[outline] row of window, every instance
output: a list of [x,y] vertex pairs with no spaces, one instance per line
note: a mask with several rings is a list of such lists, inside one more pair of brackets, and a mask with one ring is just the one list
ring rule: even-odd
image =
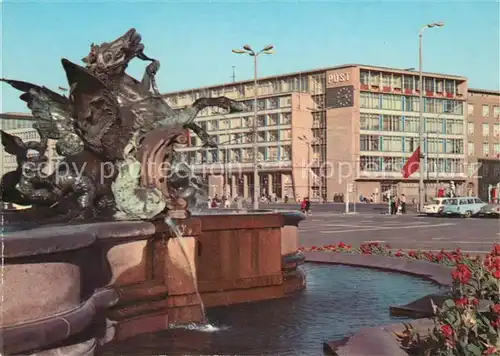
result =
[[[228,118],[221,120],[213,119],[215,120],[198,121],[197,124],[205,130],[208,131],[213,131],[233,129],[252,128],[254,118],[252,114],[251,116]],[[257,126],[260,127],[284,125],[288,125],[291,124],[291,112],[285,113],[275,113],[257,116]]]
[[9,119],[1,119],[0,122],[0,128],[5,131],[10,130],[20,129],[27,128],[32,128],[34,121],[30,120]]
[[[232,148],[228,149],[218,149],[202,151],[178,152],[179,160],[193,164],[216,163],[249,163],[253,162],[253,148]],[[283,145],[285,146],[261,147],[258,148],[258,161],[266,161],[270,162],[283,161],[289,161],[291,158],[291,145]]]
[[[400,132],[419,132],[419,118],[410,116],[377,114],[361,112],[360,115],[360,129],[363,130],[385,131]],[[430,133],[452,134],[457,135],[463,134],[463,119],[425,118],[424,127],[425,132]]]
[[[283,108],[290,108],[292,99],[289,95],[287,96],[258,99],[257,103],[257,107],[258,111],[273,110]],[[207,107],[199,112],[198,116],[201,117],[215,115],[226,114],[229,112],[225,109],[216,107]],[[245,106],[244,112],[254,112],[254,100],[247,100],[242,102]]]
[[[482,104],[481,109],[481,115],[484,117],[489,117],[491,113],[495,118],[500,118],[500,106],[496,105],[491,106],[486,104]],[[475,105],[473,104],[468,104],[468,115],[473,115],[475,110]]]
[[[360,107],[363,108],[415,112],[419,112],[420,102],[420,98],[412,96],[373,93],[367,92],[360,92]],[[446,113],[459,115],[463,114],[463,101],[434,98],[424,98],[424,112],[429,113]]]
[[[359,167],[361,171],[376,172],[401,172],[406,162],[407,158],[399,157],[385,157],[361,156],[360,159]],[[464,173],[464,160],[447,158],[429,158],[427,161],[427,165],[425,168],[425,172],[456,173]]]
[[[381,136],[377,135],[362,135],[360,137],[360,151],[381,152],[414,152],[419,145],[419,139],[415,137]],[[464,141],[461,139],[428,138],[426,142],[427,147],[424,147],[425,151],[431,153],[464,154]]]
[[[482,135],[485,136],[489,136],[492,131],[494,137],[500,137],[500,123],[491,124],[487,123],[483,123],[482,126]],[[468,122],[467,125],[467,134],[470,136],[474,135],[474,130],[475,132],[474,125],[475,127],[474,122]],[[493,126],[493,130],[491,131],[489,126]]]
[[[419,90],[420,88],[419,77],[416,75],[388,73],[384,73],[373,71],[366,71],[362,70],[360,73],[360,80],[361,84],[383,87],[389,87],[401,89]],[[457,94],[459,86],[459,82],[451,79],[445,79],[424,77],[424,90],[429,91],[443,93],[443,92]]]
[[[224,134],[211,136],[214,142],[220,145],[250,144],[253,143],[254,138],[252,132],[246,132],[244,133]],[[257,141],[260,143],[271,142],[275,142],[290,141],[292,138],[292,134],[291,129],[280,130],[257,131]],[[190,135],[190,146],[193,147],[202,145],[201,139],[194,135]]]
[[[493,150],[491,150],[490,144],[487,142],[483,142],[481,148],[480,156],[488,156],[492,155],[497,158],[500,154],[500,143],[496,143],[492,145]],[[467,151],[469,156],[474,156],[476,152],[475,151],[475,143],[473,142],[468,142],[467,147]]]

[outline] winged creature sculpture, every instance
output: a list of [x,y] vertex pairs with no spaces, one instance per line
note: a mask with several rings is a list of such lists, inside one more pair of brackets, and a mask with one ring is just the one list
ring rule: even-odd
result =
[[[104,210],[125,212],[128,217],[151,218],[166,208],[174,210],[178,207],[185,208],[188,203],[203,195],[196,179],[178,180],[175,173],[170,178],[171,184],[163,178],[154,178],[158,173],[145,170],[145,163],[152,158],[157,162],[167,159],[172,163],[174,159],[173,146],[184,141],[182,133],[191,128],[208,146],[215,146],[207,132],[194,123],[199,111],[208,106],[218,106],[235,112],[246,109],[242,104],[225,97],[197,99],[191,106],[180,109],[171,108],[160,94],[156,86],[155,77],[159,67],[159,62],[146,56],[140,35],[132,28],[115,41],[98,45],[92,44],[90,53],[84,60],[86,68],[63,58],[62,62],[70,87],[69,97],[56,93],[45,87],[21,81],[6,79],[1,80],[24,93],[20,97],[31,110],[35,121],[34,127],[40,135],[40,142],[24,143],[18,138],[2,132],[2,142],[7,152],[15,155],[18,163],[18,169],[3,177],[2,186],[8,188],[3,200],[30,202],[36,205],[58,205],[69,211],[76,211],[78,217],[99,215]],[[39,167],[44,158],[49,140],[56,140],[56,152],[64,158],[50,175],[39,175]],[[125,73],[129,62],[135,58],[151,62],[147,67],[141,82]],[[38,151],[36,157],[28,158],[28,149]],[[139,178],[130,179],[130,174],[138,172]]]

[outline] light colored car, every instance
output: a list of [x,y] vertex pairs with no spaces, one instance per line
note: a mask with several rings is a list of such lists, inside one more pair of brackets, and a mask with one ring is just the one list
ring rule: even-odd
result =
[[482,207],[478,215],[480,216],[491,217],[495,217],[499,218],[500,216],[500,204],[496,203],[498,204],[487,204]]
[[478,214],[484,205],[488,205],[480,199],[476,197],[456,197],[454,198],[449,198],[447,202],[440,210],[442,215],[453,215],[465,217],[470,217]]
[[428,215],[438,215],[440,212],[440,208],[442,208],[447,202],[450,198],[442,197],[436,197],[438,198],[433,198],[430,204],[425,204],[423,208],[423,213],[427,214]]

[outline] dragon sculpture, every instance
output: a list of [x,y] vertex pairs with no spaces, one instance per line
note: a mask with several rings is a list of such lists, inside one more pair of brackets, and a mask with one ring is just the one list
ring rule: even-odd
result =
[[[16,156],[19,169],[2,176],[3,201],[39,208],[43,206],[66,212],[60,220],[102,216],[131,219],[152,219],[164,212],[176,217],[186,217],[188,206],[196,206],[204,196],[203,188],[187,166],[175,166],[175,145],[186,143],[186,133],[189,128],[201,138],[205,146],[217,147],[208,134],[194,122],[199,112],[207,106],[217,106],[233,112],[246,109],[242,104],[225,97],[197,99],[191,106],[175,110],[162,98],[156,86],[155,78],[160,66],[158,61],[145,56],[141,37],[134,28],[114,41],[91,46],[90,53],[83,60],[85,68],[66,59],[61,60],[70,88],[68,97],[56,93],[45,87],[16,80],[0,79],[24,93],[19,97],[26,102],[35,120],[34,126],[40,137],[40,142],[32,141],[25,143],[19,138],[2,131],[2,143],[6,152]],[[56,152],[63,157],[50,175],[41,169],[47,159],[45,155],[50,140],[56,140]],[[127,65],[135,58],[149,62],[141,82],[126,74]],[[29,154],[30,149],[37,154]]]

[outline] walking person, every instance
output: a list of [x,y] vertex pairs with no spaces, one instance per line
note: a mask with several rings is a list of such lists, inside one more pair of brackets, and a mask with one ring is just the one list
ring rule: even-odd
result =
[[396,198],[394,195],[391,195],[390,198],[390,203],[391,215],[396,215],[397,211],[397,207]]
[[406,198],[404,194],[401,194],[400,200],[401,204],[401,212],[402,214],[406,214]]

